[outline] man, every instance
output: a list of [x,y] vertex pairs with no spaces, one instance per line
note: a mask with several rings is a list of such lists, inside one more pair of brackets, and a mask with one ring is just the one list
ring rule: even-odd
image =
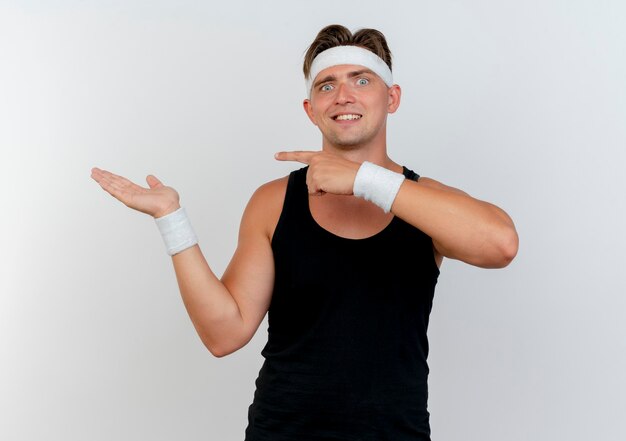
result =
[[121,177],[93,168],[92,177],[107,191],[128,206],[154,216],[172,258],[183,301],[199,335],[211,353],[220,358],[241,348],[251,339],[269,310],[268,342],[262,352],[265,359],[257,380],[254,400],[250,407],[246,440],[430,440],[429,414],[427,410],[428,343],[426,333],[435,286],[443,256],[484,268],[505,267],[517,254],[518,238],[512,221],[503,210],[431,179],[423,178],[388,158],[386,144],[386,119],[400,106],[401,88],[392,82],[390,50],[381,32],[365,28],[353,34],[343,26],[333,25],[321,30],[305,56],[304,71],[309,95],[303,108],[322,134],[322,151],[278,152],[277,160],[301,162],[307,166],[285,177],[262,185],[252,196],[242,218],[237,249],[221,280],[214,275],[202,254],[176,191],[152,176],[147,176],[148,190]]

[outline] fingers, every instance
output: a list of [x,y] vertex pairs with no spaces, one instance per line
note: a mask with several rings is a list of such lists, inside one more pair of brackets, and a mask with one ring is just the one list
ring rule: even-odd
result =
[[91,176],[102,188],[116,198],[126,204],[132,199],[134,195],[147,192],[148,190],[138,185],[123,177],[98,168],[93,167]]
[[291,151],[289,152],[279,152],[275,154],[275,159],[282,161],[294,161],[309,165],[311,158],[320,153],[321,152],[315,151]]
[[119,184],[125,184],[132,183],[127,179],[102,169],[94,168],[92,170],[92,178],[98,182],[103,180],[109,182],[115,182]]
[[146,189],[121,176],[112,173],[105,170],[94,168],[91,175],[93,179],[100,183],[103,181],[112,185],[117,188],[126,189],[130,191],[145,192]]

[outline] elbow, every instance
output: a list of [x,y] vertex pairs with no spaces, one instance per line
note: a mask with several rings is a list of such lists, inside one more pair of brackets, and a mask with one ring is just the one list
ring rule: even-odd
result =
[[203,338],[202,337],[202,341],[207,350],[216,358],[221,358],[226,356],[236,351],[234,350],[230,350],[222,345],[218,345],[213,342],[210,342]]
[[220,358],[224,357],[230,354],[226,351],[221,350],[205,345],[206,347],[212,355],[216,358]]
[[216,352],[210,351],[212,355],[216,358],[221,358],[226,356],[230,354],[226,352]]
[[197,333],[207,350],[216,358],[222,358],[235,352],[247,344],[250,338],[246,338],[238,310],[236,314],[230,318],[222,318],[214,319],[207,325],[200,321],[194,322]]
[[236,351],[234,350],[229,350],[225,348],[222,348],[205,344],[205,346],[211,354],[212,355],[216,358],[222,358]]
[[497,251],[494,260],[492,268],[503,268],[509,265],[513,261],[517,254],[519,247],[519,237],[514,227],[511,227],[501,234],[496,247]]
[[212,355],[216,358],[221,358],[229,355],[237,351],[242,348],[246,344],[239,344],[239,342],[231,342],[228,344],[223,343],[218,345],[216,342],[210,342],[203,338],[202,340],[204,345]]
[[490,239],[484,245],[481,252],[472,259],[465,260],[466,262],[479,267],[487,269],[498,269],[506,267],[510,264],[517,255],[519,242],[518,236],[514,228],[502,231],[497,234],[492,234]]

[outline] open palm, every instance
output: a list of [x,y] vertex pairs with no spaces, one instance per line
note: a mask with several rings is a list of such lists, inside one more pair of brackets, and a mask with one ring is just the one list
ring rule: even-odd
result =
[[142,187],[123,177],[98,168],[93,168],[91,176],[103,189],[127,206],[131,208],[150,215],[156,218],[161,217],[174,211],[180,207],[179,202],[179,194],[171,187],[165,186],[154,175],[148,175],[146,179],[149,188]]

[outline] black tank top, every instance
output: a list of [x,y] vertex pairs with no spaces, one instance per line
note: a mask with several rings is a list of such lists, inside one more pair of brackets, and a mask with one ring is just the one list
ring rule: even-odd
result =
[[[334,235],[317,224],[309,210],[305,167],[290,174],[283,208],[272,241],[275,264],[275,285],[268,313],[268,341],[261,353],[265,359],[257,379],[253,402],[249,407],[245,441],[290,441],[373,440],[405,441],[430,440],[429,413],[427,409],[428,346],[427,327],[439,270],[434,259],[432,239],[426,234],[396,217],[381,232],[364,239],[348,239]],[[404,167],[404,176],[417,181],[419,176]]]

